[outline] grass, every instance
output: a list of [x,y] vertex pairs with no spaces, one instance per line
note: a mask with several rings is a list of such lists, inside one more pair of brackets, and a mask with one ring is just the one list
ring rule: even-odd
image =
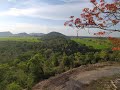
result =
[[[73,38],[71,39],[78,43],[85,44],[87,46],[91,46],[96,49],[106,49],[111,47],[111,43],[106,39],[90,38]],[[30,37],[0,37],[0,41],[20,41],[33,42],[40,42],[41,41],[40,38],[36,37],[32,37],[28,36]]]
[[33,42],[40,42],[40,38],[34,37],[0,37],[0,41],[20,41]]
[[96,49],[106,49],[111,47],[111,45],[110,41],[109,41],[105,38],[100,38],[102,39],[96,38],[73,38],[71,39],[78,43],[85,44],[87,46],[91,46]]

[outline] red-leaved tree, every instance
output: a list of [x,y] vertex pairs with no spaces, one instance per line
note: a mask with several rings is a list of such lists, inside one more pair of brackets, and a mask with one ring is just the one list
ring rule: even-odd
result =
[[[120,32],[120,29],[118,29],[116,28],[115,30],[114,26],[116,26],[120,24],[120,0],[112,0],[114,1],[106,0],[100,0],[99,2],[96,0],[90,0],[91,4],[92,3],[94,7],[92,9],[88,8],[84,8],[82,13],[81,13],[79,18],[75,18],[74,16],[70,16],[70,20],[65,22],[64,24],[65,26],[69,26],[75,28],[77,28],[77,34],[79,30],[85,28],[98,28],[102,30],[104,30],[97,33],[94,33],[94,35],[102,36],[103,35],[108,34],[108,32],[112,33],[113,32]],[[109,39],[116,47],[113,48],[113,50],[120,50],[120,39],[118,38],[109,37]]]

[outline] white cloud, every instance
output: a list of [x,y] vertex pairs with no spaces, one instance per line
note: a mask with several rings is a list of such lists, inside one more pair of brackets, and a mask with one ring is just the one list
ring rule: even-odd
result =
[[[54,32],[53,31],[59,32],[66,35],[71,36],[76,36],[76,29],[70,28],[71,27],[57,26],[53,26],[41,25],[37,24],[23,23],[15,23],[17,24],[12,24],[5,26],[0,25],[1,29],[0,27],[0,32],[5,31],[9,31],[13,33],[21,33],[22,32],[31,33],[35,32],[33,33],[45,33],[45,34],[50,32]],[[89,29],[89,32],[88,29],[81,29],[79,32],[79,36],[94,36],[92,35],[96,32],[98,32],[98,29]],[[120,33],[115,33],[111,34],[111,36],[114,36],[119,37]]]
[[48,26],[44,25],[35,24],[23,23],[16,23],[15,26],[14,31],[12,31],[17,33],[18,32],[28,32],[26,33],[38,32],[47,33],[48,32],[48,28],[47,30]]
[[89,2],[91,0],[60,0],[65,2],[67,3],[72,2]]
[[6,26],[7,25],[0,25],[1,29],[0,27],[0,32],[3,31],[11,31],[13,33],[28,32],[26,33],[38,32],[47,33],[48,31],[48,26],[44,25],[35,24],[25,23],[18,23],[14,24],[10,24]]
[[84,7],[91,7],[93,6],[89,3],[83,3],[85,4],[77,3],[67,3],[69,4],[65,3],[67,4],[57,5],[49,5],[45,4],[47,5],[36,6],[29,8],[23,8],[25,9],[21,8],[10,8],[9,10],[2,12],[0,12],[0,16],[25,16],[32,17],[36,17],[44,19],[60,20],[63,20],[67,18],[72,15],[79,16],[79,15],[81,11]]
[[8,0],[8,2],[16,2],[16,0]]
[[[10,18],[9,16],[15,16],[17,17],[22,16],[33,17],[37,17],[39,19],[45,19],[60,20],[64,20],[68,18],[69,16],[74,15],[79,17],[81,11],[84,7],[88,7],[89,5],[89,8],[92,7],[92,4],[86,1],[89,1],[87,0],[80,0],[81,1],[78,3],[67,3],[59,5],[51,5],[43,3],[39,4],[40,5],[34,6],[37,4],[33,3],[32,2],[32,7],[28,8],[29,7],[25,8],[10,8],[9,10],[2,12],[0,12],[0,17],[2,17],[6,16]],[[47,33],[53,31],[61,32],[62,33],[68,35],[76,35],[76,30],[73,30],[73,29],[62,26],[56,26],[52,25],[54,26],[41,25],[37,24],[21,23],[17,23],[17,20],[15,23],[10,25],[8,24],[10,26],[2,26],[0,25],[0,31],[10,31],[14,33],[25,32],[30,33],[34,32]],[[81,30],[79,33],[80,36],[84,35],[88,35],[89,37],[89,34],[87,30]],[[69,2],[75,1],[79,1],[79,0],[63,0]],[[26,2],[23,4],[28,5],[30,4],[30,2]],[[2,22],[0,24],[2,23],[3,23],[2,18],[1,20]],[[6,21],[5,24],[3,25],[7,25],[6,23],[7,23]],[[92,33],[92,30],[91,31]]]
[[24,9],[10,8],[9,10],[4,12],[0,12],[0,16],[10,16],[8,15],[13,16],[23,16],[30,15],[36,12],[36,10],[32,8]]
[[[13,33],[22,33],[20,32],[33,33],[33,32],[36,33],[34,32],[39,33],[47,33],[55,31],[58,32],[62,33],[66,35],[73,36],[73,35],[76,36],[76,29],[73,29],[69,27],[59,26],[53,26],[41,25],[37,24],[23,23],[17,23],[15,24],[11,24],[6,26],[4,25],[5,26],[0,25],[1,26],[0,31],[0,32],[5,31],[9,31]],[[87,35],[89,36],[90,35],[87,30],[80,30],[79,34],[80,36]]]

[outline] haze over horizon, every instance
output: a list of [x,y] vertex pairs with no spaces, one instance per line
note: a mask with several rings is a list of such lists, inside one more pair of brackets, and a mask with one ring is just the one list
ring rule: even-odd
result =
[[[90,0],[0,0],[0,32],[7,31],[9,31],[15,34],[18,33],[24,32],[29,33],[46,33],[44,34],[54,31],[59,32],[63,34],[71,36],[75,36],[76,34],[76,30],[72,30],[74,29],[68,27],[64,27],[64,23],[69,17],[69,16],[73,15],[77,17],[79,17],[80,13],[82,10],[84,8],[89,6],[89,8],[93,6],[92,5],[89,1]],[[93,33],[98,31],[97,29],[91,30],[90,31],[91,34],[89,34],[87,28],[85,31],[84,29],[79,32],[79,36],[89,36],[93,35]],[[120,34],[119,32],[111,34],[114,36],[120,36]],[[118,26],[117,28],[119,28]]]

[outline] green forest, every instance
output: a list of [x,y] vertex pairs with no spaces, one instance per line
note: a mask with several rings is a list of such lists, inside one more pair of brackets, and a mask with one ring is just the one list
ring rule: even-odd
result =
[[79,66],[89,64],[94,64],[100,62],[115,61],[120,62],[120,51],[113,51],[111,50],[112,44],[106,39],[108,38],[80,38],[74,37],[74,38],[66,36],[56,32],[52,32],[50,33],[45,35],[41,37],[27,37],[21,38],[23,37],[0,38],[0,90],[20,90],[24,89],[31,90],[33,85],[34,85],[38,82],[66,71]]

